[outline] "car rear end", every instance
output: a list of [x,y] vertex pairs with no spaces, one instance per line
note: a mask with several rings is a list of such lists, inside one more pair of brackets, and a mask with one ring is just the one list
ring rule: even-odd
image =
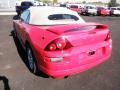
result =
[[81,12],[81,7],[80,9],[78,5],[70,5],[70,9],[74,11],[75,11],[80,14]]
[[34,5],[31,1],[25,1],[21,3],[22,12]]
[[110,15],[110,11],[107,9],[102,9],[101,11],[101,15],[107,16]]
[[120,16],[120,10],[115,10],[114,9],[113,14],[116,15]]
[[88,13],[92,15],[97,15],[97,10],[95,9],[88,9]]
[[30,1],[23,1],[22,3],[21,1],[21,6],[16,6],[16,11],[19,17],[21,14],[21,13],[32,6],[33,6],[33,3]]
[[110,14],[113,15],[119,16],[120,14],[120,8],[118,7],[111,7],[110,10]]
[[85,6],[84,10],[85,8],[85,11],[83,10],[86,14],[87,15],[97,15],[97,11],[96,7],[90,6]]
[[21,8],[21,6],[16,6],[16,11],[18,16],[22,13]]
[[[110,32],[107,26],[99,24],[88,24],[84,25],[70,25],[64,26],[66,25],[60,26],[56,26],[53,28],[49,28],[48,32],[47,30],[46,32],[52,33],[56,35],[56,38],[55,38],[47,44],[44,50],[42,58],[43,60],[43,64],[41,65],[39,65],[39,67],[42,71],[51,76],[56,78],[61,77],[63,77],[73,75],[82,72],[91,68],[107,60],[111,56],[112,46],[112,42]],[[40,59],[41,57],[37,57]],[[61,30],[62,28],[62,32]]]

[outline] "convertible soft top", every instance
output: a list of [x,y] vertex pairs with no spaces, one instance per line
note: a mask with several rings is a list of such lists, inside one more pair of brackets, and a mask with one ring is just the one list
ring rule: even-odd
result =
[[[60,7],[55,7],[45,6],[41,6],[39,7],[31,7],[28,9],[30,12],[30,17],[29,24],[38,25],[51,25],[66,24],[73,24],[84,23],[85,22],[77,13],[77,12],[70,10],[66,8]],[[51,16],[52,17],[53,16],[54,18],[54,15],[71,15],[72,17],[76,17],[77,19],[78,20],[70,19],[58,19],[54,20],[49,18]],[[64,16],[67,18],[69,17]]]

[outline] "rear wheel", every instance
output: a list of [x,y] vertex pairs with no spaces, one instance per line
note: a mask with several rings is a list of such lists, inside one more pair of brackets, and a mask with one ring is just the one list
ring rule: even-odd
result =
[[26,51],[28,63],[28,66],[31,72],[35,74],[37,73],[37,65],[35,57],[31,48],[28,44],[26,47]]
[[26,50],[27,60],[28,64],[27,62],[28,66],[28,67],[31,72],[36,75],[41,76],[45,78],[49,78],[49,76],[40,70],[38,68],[36,59],[33,53],[32,49],[29,44],[26,44]]
[[15,29],[13,32],[14,37],[17,38],[17,33]]

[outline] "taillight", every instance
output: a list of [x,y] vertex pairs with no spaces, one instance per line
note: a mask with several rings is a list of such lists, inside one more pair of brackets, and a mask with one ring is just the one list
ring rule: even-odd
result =
[[47,46],[45,49],[47,51],[55,51],[64,50],[69,48],[73,46],[68,42],[68,40],[64,38],[60,38],[58,39],[57,39],[53,41],[49,44]]
[[64,39],[58,39],[56,42],[56,44],[57,48],[61,50],[65,48],[66,44],[67,41]]
[[49,49],[49,50],[53,51],[57,49],[55,48],[57,48],[55,44],[53,43],[54,44],[50,44]]
[[105,39],[105,41],[106,41],[110,40],[111,36],[110,32],[109,31]]

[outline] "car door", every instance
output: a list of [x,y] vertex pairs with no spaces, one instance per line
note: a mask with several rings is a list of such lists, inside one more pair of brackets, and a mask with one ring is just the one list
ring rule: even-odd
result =
[[19,29],[18,30],[19,38],[22,44],[26,43],[25,42],[26,32],[26,30],[29,25],[28,25],[30,17],[30,13],[29,10],[24,11],[21,15],[21,20],[20,18],[18,27]]

